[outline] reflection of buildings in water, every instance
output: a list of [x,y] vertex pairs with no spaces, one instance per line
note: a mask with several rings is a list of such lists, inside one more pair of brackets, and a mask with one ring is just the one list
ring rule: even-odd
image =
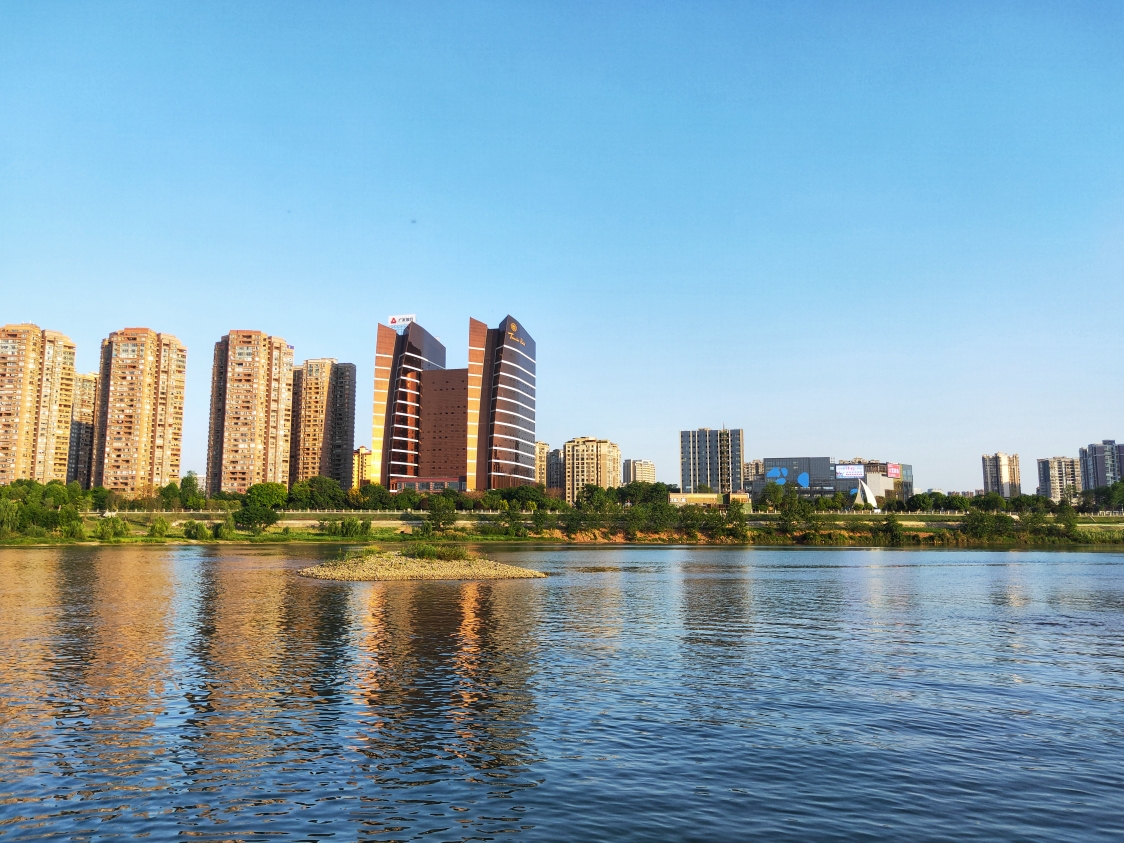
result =
[[437,764],[436,757],[452,755],[475,769],[507,768],[511,772],[533,760],[529,748],[529,720],[535,710],[533,693],[535,612],[527,590],[518,584],[405,582],[373,585],[366,596],[356,641],[359,650],[356,691],[368,707],[366,745],[357,750],[369,757],[409,768],[416,763]]
[[681,570],[681,614],[684,631],[683,643],[689,647],[702,645],[707,647],[738,646],[751,637],[754,607],[751,582],[740,568],[716,568],[708,566],[701,570],[686,564]]
[[[167,640],[169,604],[169,569],[161,550],[120,548],[111,552],[69,548],[37,555],[26,577],[10,582],[0,597],[0,634],[8,644],[24,644],[13,663],[22,674],[15,694],[3,689],[6,751],[12,755],[20,738],[19,715],[28,713],[36,722],[39,754],[69,776],[88,769],[101,779],[128,780],[151,763],[151,736],[168,672]],[[21,713],[11,701],[26,700],[30,703]]]

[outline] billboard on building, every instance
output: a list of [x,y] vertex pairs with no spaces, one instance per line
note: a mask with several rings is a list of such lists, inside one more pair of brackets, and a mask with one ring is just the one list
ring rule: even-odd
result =
[[865,477],[865,467],[861,464],[836,464],[836,479],[861,479]]
[[901,464],[887,463],[887,477],[893,479],[901,479]]
[[388,325],[400,333],[407,327],[416,320],[416,314],[407,314],[403,315],[392,315],[388,317]]

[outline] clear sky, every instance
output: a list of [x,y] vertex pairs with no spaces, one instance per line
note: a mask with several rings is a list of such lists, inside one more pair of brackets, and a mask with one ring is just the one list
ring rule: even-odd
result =
[[1124,2],[746,3],[48,3],[0,3],[0,322],[32,321],[72,336],[82,370],[95,369],[99,341],[113,329],[140,325],[178,335],[189,347],[184,470],[204,471],[212,344],[230,328],[261,329],[287,338],[299,359],[328,355],[359,365],[356,444],[369,443],[375,324],[393,313],[412,313],[448,346],[450,366],[464,365],[470,315],[494,325],[510,311],[537,340],[539,358],[539,437],[555,446],[578,434],[612,438],[627,457],[653,459],[661,480],[678,481],[678,430],[703,426],[744,427],[749,457],[823,455],[911,462],[920,488],[971,489],[980,486],[980,453],[1019,452],[1025,490],[1035,488],[1034,461],[1124,432]]

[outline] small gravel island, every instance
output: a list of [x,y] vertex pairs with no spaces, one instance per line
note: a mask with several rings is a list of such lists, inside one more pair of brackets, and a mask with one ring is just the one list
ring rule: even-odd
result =
[[353,582],[419,580],[473,580],[527,578],[544,578],[546,574],[530,569],[500,563],[472,555],[464,548],[453,546],[418,545],[403,552],[372,549],[352,554],[298,571],[299,575],[311,578]]

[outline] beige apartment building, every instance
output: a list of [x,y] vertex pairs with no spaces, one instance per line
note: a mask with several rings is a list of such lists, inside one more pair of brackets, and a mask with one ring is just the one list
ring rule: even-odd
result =
[[98,373],[88,373],[75,375],[70,432],[70,440],[67,477],[67,482],[78,482],[85,490],[91,487],[94,447],[94,435],[97,400]]
[[293,367],[293,348],[282,339],[259,331],[235,330],[216,343],[213,366],[206,483],[207,493],[213,495],[220,491],[243,493],[253,484],[266,482],[288,484],[292,413]]
[[102,341],[97,409],[95,417],[93,464],[91,483],[130,496],[147,496],[168,483],[179,480],[182,444],[185,380],[187,349],[176,337],[146,328],[126,328],[112,333]]
[[34,479],[45,484],[55,479],[66,483],[70,444],[70,431],[74,386],[75,344],[65,335],[27,323],[5,325],[0,331],[0,485],[19,479]]
[[575,502],[577,494],[587,485],[593,484],[605,488],[621,486],[621,459],[619,446],[607,440],[585,437],[578,437],[565,443],[563,447],[563,459],[565,483],[565,498],[571,505]]
[[982,462],[984,489],[985,494],[995,492],[1006,499],[1021,496],[1021,484],[1019,464],[1019,458],[1017,454],[1009,455],[998,451],[995,455],[982,455]]
[[656,470],[653,462],[646,460],[641,460],[632,459],[623,461],[623,482],[625,485],[634,482],[656,483]]
[[334,478],[345,490],[352,487],[356,372],[355,364],[340,364],[333,358],[311,359],[293,369],[293,404],[289,480],[291,484],[319,476]]
[[352,471],[353,483],[352,488],[358,489],[364,486],[375,482],[376,470],[376,464],[373,451],[365,446],[361,446],[353,451],[353,466]]
[[1080,460],[1063,456],[1037,460],[1039,480],[1037,494],[1047,497],[1059,504],[1064,498],[1077,498],[1083,489]]
[[536,441],[535,444],[535,484],[547,487],[547,466],[550,447],[548,443]]

